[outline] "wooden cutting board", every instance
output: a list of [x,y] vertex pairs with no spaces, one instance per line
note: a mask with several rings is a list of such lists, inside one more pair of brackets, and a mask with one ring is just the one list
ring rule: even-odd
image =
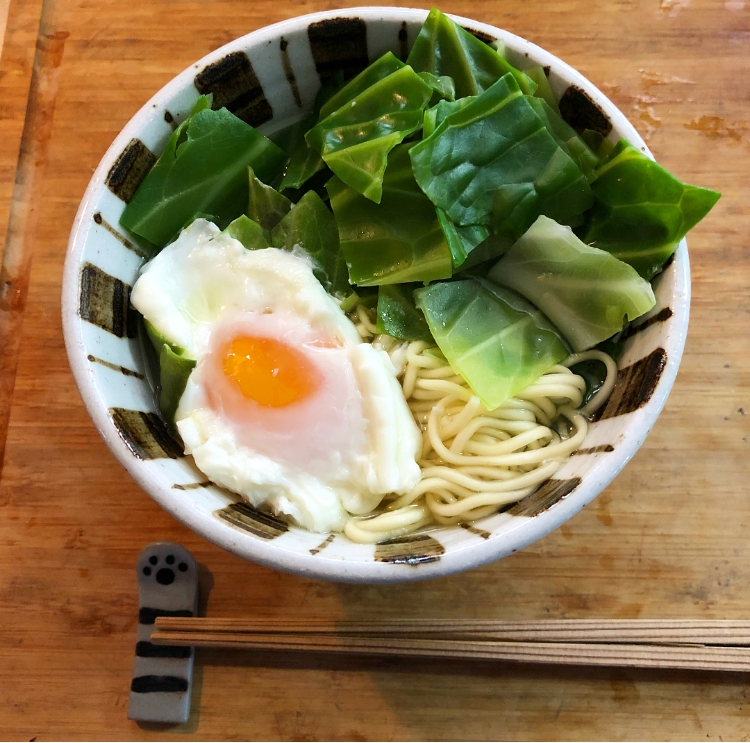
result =
[[[493,618],[638,617],[749,618],[750,614],[750,215],[747,184],[750,171],[750,16],[743,0],[677,0],[448,2],[441,9],[495,24],[534,41],[571,64],[604,90],[640,130],[658,159],[682,179],[724,192],[714,212],[689,237],[694,292],[690,332],[680,372],[666,408],[642,449],[611,486],[572,521],[520,553],[470,573],[413,585],[373,586],[337,585],[292,577],[242,561],[202,540],[167,515],[136,486],[105,448],[83,408],[67,365],[59,311],[61,273],[70,226],[92,170],[122,126],[153,93],[187,65],[225,42],[267,24],[337,4],[168,0],[11,0],[0,66],[0,244],[6,245],[0,296],[1,327],[16,328],[0,350],[0,419],[9,414],[5,458],[0,483],[0,739],[88,739],[747,739],[750,692],[747,678],[729,675],[426,661],[409,662],[198,651],[193,711],[188,724],[175,728],[139,725],[125,719],[137,620],[135,556],[150,541],[170,539],[188,546],[202,566],[203,593],[211,616],[314,614],[319,617],[482,617]],[[29,91],[35,57],[41,84]]]

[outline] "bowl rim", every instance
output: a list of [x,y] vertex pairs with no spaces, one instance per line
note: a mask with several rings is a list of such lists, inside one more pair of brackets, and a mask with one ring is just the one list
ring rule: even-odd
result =
[[[674,259],[673,292],[680,301],[674,315],[673,332],[662,345],[667,352],[667,362],[643,417],[618,446],[614,465],[598,477],[591,477],[553,507],[531,518],[519,518],[516,526],[495,537],[446,551],[438,561],[416,567],[382,562],[335,559],[304,554],[244,534],[208,514],[184,506],[184,494],[160,487],[142,461],[134,457],[117,431],[88,366],[81,328],[84,321],[78,316],[79,272],[84,248],[89,204],[101,189],[112,162],[155,110],[160,110],[164,102],[193,83],[194,72],[234,51],[249,49],[318,21],[341,17],[357,17],[367,21],[385,20],[423,22],[429,10],[388,6],[365,6],[328,10],[297,16],[250,32],[205,55],[170,80],[133,115],[103,155],[83,195],[70,234],[63,273],[62,298],[63,333],[70,366],[85,407],[103,441],[136,483],[168,513],[204,538],[244,559],[297,575],[346,582],[404,582],[452,574],[493,562],[525,547],[558,528],[606,488],[638,450],[657,419],[674,384],[685,343],[689,316],[690,292],[689,262],[686,242],[683,238]],[[460,24],[503,40],[511,50],[528,56],[543,66],[549,65],[569,84],[582,88],[606,114],[616,130],[628,138],[631,143],[652,158],[647,146],[629,120],[594,84],[561,59],[528,40],[500,28],[465,17],[446,14]]]

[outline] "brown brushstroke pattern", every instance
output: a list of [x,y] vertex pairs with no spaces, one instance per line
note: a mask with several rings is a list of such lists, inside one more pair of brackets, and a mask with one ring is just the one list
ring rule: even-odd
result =
[[311,51],[319,77],[323,81],[330,77],[339,69],[343,70],[345,79],[353,77],[364,69],[369,64],[367,48],[367,32],[366,23],[360,18],[345,18],[341,17],[319,21],[308,26],[308,37]]
[[469,33],[477,39],[482,42],[489,46],[490,46],[496,41],[495,37],[482,31],[477,30],[469,27],[463,27],[465,31]]
[[22,324],[26,301],[31,263],[38,218],[42,210],[42,182],[47,161],[47,155],[59,85],[60,69],[68,32],[54,31],[46,15],[42,14],[35,52],[26,111],[20,146],[5,242],[0,267],[0,470],[3,462],[8,424],[17,368]]
[[110,408],[109,412],[120,436],[133,454],[141,460],[164,458],[176,459],[184,456],[176,443],[169,434],[163,422],[155,413],[119,408]]
[[105,182],[110,191],[127,204],[131,201],[141,183],[156,162],[157,158],[139,139],[133,137],[119,156],[108,172]]
[[551,479],[546,481],[535,491],[509,509],[508,513],[514,516],[521,516],[534,517],[545,511],[566,497],[582,483],[581,478],[575,477],[567,480]]
[[662,309],[655,315],[649,318],[645,321],[637,325],[630,325],[623,333],[620,339],[620,342],[624,341],[642,331],[653,325],[667,320],[672,317],[673,313],[671,309],[667,307]]
[[485,530],[479,528],[471,524],[465,523],[460,523],[459,526],[469,532],[476,535],[485,540],[487,540],[491,537],[491,533]]
[[210,487],[215,484],[211,481],[203,481],[203,482],[183,484],[173,484],[172,487],[174,489],[185,491],[196,489],[200,489]]
[[280,41],[280,49],[283,69],[287,80],[290,86],[296,104],[300,109],[302,106],[302,102],[296,78],[289,55],[288,48],[289,42],[282,37]]
[[672,265],[676,257],[676,253],[674,251],[667,259],[663,265],[661,271],[662,274]]
[[135,338],[137,334],[137,320],[135,312],[130,306],[129,298],[131,287],[119,279],[111,276],[93,264],[83,263],[80,275],[80,288],[79,317],[119,337]]
[[431,536],[424,534],[417,534],[398,538],[376,545],[375,550],[375,561],[393,564],[403,564],[413,566],[438,561],[445,552],[443,545]]
[[409,53],[408,40],[408,29],[407,24],[404,20],[401,25],[398,35],[399,47],[399,59],[405,63]]
[[209,64],[194,77],[195,87],[201,94],[213,94],[212,108],[216,110],[225,107],[239,118],[252,126],[256,127],[273,119],[273,111],[247,55],[243,52],[238,51],[229,54],[216,62]]
[[99,358],[89,353],[87,356],[88,361],[99,364],[110,369],[121,373],[125,376],[132,376],[139,379],[144,379],[144,375],[136,371],[130,369]]
[[133,243],[104,219],[100,212],[97,211],[93,216],[93,221],[98,225],[102,227],[125,247],[140,257],[145,259],[147,257],[146,253]]
[[605,445],[599,445],[594,447],[584,448],[578,449],[572,452],[570,456],[576,456],[593,454],[598,453],[609,453],[615,451],[614,447],[610,443]]
[[609,119],[585,91],[575,86],[570,86],[565,92],[559,102],[559,107],[562,118],[579,133],[588,129],[598,132],[606,137],[612,129],[612,125]]
[[334,541],[336,535],[331,533],[328,537],[315,548],[309,550],[310,554],[314,556],[318,554],[327,547]]
[[237,502],[214,512],[215,516],[231,525],[265,540],[275,539],[288,531],[289,527],[287,523],[269,514],[262,512],[243,502]]
[[652,353],[618,372],[617,382],[609,399],[599,415],[598,420],[620,416],[633,412],[648,403],[654,393],[667,362],[667,354],[663,348],[657,348]]

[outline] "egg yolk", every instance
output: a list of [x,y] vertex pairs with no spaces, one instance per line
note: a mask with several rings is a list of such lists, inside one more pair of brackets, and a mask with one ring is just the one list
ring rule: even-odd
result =
[[315,392],[320,382],[320,373],[307,356],[296,348],[275,339],[249,336],[241,336],[233,339],[227,348],[223,361],[224,374],[236,382],[244,396],[266,406],[279,407],[303,400]]

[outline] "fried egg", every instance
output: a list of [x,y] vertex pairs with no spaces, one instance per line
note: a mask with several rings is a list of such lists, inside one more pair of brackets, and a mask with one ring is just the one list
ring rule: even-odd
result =
[[362,341],[353,325],[315,277],[307,255],[273,248],[251,251],[206,220],[198,219],[144,267],[130,294],[133,306],[169,341],[184,350],[184,356],[197,360],[177,409],[176,424],[188,455],[192,455],[198,468],[213,482],[314,532],[341,531],[348,517],[372,511],[387,493],[407,493],[422,476],[416,461],[422,438],[406,403],[389,355]]

